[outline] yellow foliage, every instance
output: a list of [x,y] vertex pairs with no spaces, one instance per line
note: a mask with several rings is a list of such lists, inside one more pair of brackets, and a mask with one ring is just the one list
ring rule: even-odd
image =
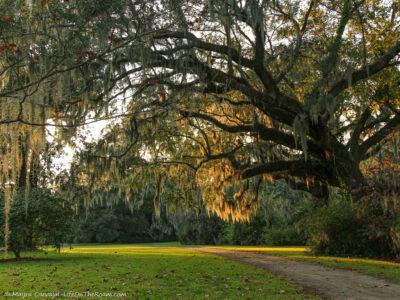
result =
[[[256,213],[257,205],[257,201],[256,196],[253,191],[249,188],[249,183],[246,181],[241,181],[235,171],[230,162],[226,159],[222,159],[220,160],[205,164],[196,174],[196,182],[200,188],[203,200],[208,211],[216,213],[221,218],[225,220],[231,219],[236,222],[250,222],[250,217]],[[233,199],[229,198],[227,194],[227,189],[238,188],[238,191],[233,195]]]

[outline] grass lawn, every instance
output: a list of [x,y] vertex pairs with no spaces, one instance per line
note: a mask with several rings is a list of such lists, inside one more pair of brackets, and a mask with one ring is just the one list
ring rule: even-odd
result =
[[[12,292],[24,293],[30,299],[35,296],[39,299],[45,298],[42,293],[58,293],[70,296],[69,292],[75,293],[72,298],[86,299],[89,294],[84,293],[114,293],[124,299],[306,299],[317,299],[312,296],[306,296],[297,291],[298,287],[266,272],[251,266],[229,261],[217,256],[203,253],[187,248],[179,248],[174,244],[144,244],[140,245],[82,245],[76,246],[72,249],[64,249],[60,255],[50,251],[47,255],[43,253],[23,253],[24,257],[31,256],[34,260],[0,262],[0,296]],[[90,297],[94,299],[99,297]]]
[[222,248],[234,250],[253,251],[286,257],[290,259],[305,261],[313,263],[318,263],[327,266],[354,270],[369,275],[390,280],[396,282],[400,282],[400,263],[387,261],[361,258],[350,258],[326,256],[314,256],[310,254],[310,250],[305,247],[265,247],[253,246],[255,247],[247,246],[222,246]]

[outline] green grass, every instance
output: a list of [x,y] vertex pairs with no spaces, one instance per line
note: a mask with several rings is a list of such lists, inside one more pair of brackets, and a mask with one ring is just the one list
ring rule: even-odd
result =
[[176,243],[168,243],[165,248],[159,244],[153,245],[84,245],[76,246],[72,249],[64,249],[60,255],[50,251],[47,255],[43,253],[24,253],[24,256],[29,256],[36,259],[14,262],[0,262],[0,295],[10,292],[28,293],[29,299],[34,297],[45,298],[38,293],[76,292],[81,294],[75,294],[76,298],[84,299],[86,291],[93,293],[125,293],[124,299],[306,299],[315,299],[316,297],[303,295],[297,291],[298,287],[266,272],[251,266],[226,260],[220,257],[199,252],[190,248],[176,247]]
[[312,256],[309,248],[303,247],[267,247],[253,246],[255,247],[247,246],[222,246],[222,248],[234,250],[253,251],[265,253],[273,255],[283,256],[291,259],[321,264],[326,266],[340,268],[349,269],[372,276],[390,280],[396,282],[400,282],[400,263],[381,260],[361,258],[351,258],[327,256]]

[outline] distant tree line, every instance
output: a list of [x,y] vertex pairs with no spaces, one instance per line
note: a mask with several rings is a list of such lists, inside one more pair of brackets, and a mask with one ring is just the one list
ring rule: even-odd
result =
[[[172,241],[177,240],[183,244],[224,245],[222,244],[283,246],[292,245],[310,245],[316,254],[350,255],[376,257],[396,257],[399,253],[398,227],[399,223],[399,210],[394,198],[386,197],[386,201],[383,205],[380,199],[391,194],[387,185],[393,186],[394,175],[392,171],[379,179],[375,178],[375,193],[361,202],[353,202],[351,196],[344,194],[339,190],[331,190],[331,198],[328,206],[317,206],[308,193],[291,190],[284,181],[276,181],[263,189],[256,215],[247,222],[236,222],[223,220],[202,206],[195,209],[174,211],[161,204],[159,213],[150,197],[134,208],[122,200],[111,204],[103,203],[87,208],[82,201],[72,202],[59,194],[42,188],[33,188],[27,197],[24,190],[19,192],[11,208],[9,249],[19,258],[22,251],[38,249],[42,246],[52,246],[59,251],[63,244],[67,245],[77,243],[138,243]],[[381,172],[388,172],[391,166],[387,164]],[[4,218],[0,217],[0,222],[3,226]],[[0,243],[4,242],[2,233]],[[5,197],[0,197],[1,202]]]

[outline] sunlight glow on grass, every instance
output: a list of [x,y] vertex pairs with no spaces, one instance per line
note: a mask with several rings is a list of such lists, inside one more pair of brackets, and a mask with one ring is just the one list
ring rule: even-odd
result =
[[[395,262],[380,260],[371,259],[365,258],[346,258],[342,257],[322,256],[317,257],[313,256],[315,257],[310,257],[310,259],[315,259],[329,261],[344,262],[348,262],[365,263],[383,266],[394,266],[400,269],[400,264]],[[299,257],[303,257],[305,256],[301,256]]]
[[249,251],[266,252],[291,252],[302,253],[306,253],[310,252],[310,249],[306,247],[269,247],[249,246],[212,246],[209,248],[221,248],[231,250]]
[[[191,249],[186,248],[168,247],[162,248],[164,247],[144,246],[129,246],[107,247],[81,247],[77,247],[72,249],[65,249],[61,252],[66,253],[70,253],[101,254],[120,255],[125,254],[134,255],[138,254],[143,255],[152,255],[175,256],[192,256],[194,255],[192,251],[187,251]],[[206,254],[199,252],[195,255],[203,256]]]

